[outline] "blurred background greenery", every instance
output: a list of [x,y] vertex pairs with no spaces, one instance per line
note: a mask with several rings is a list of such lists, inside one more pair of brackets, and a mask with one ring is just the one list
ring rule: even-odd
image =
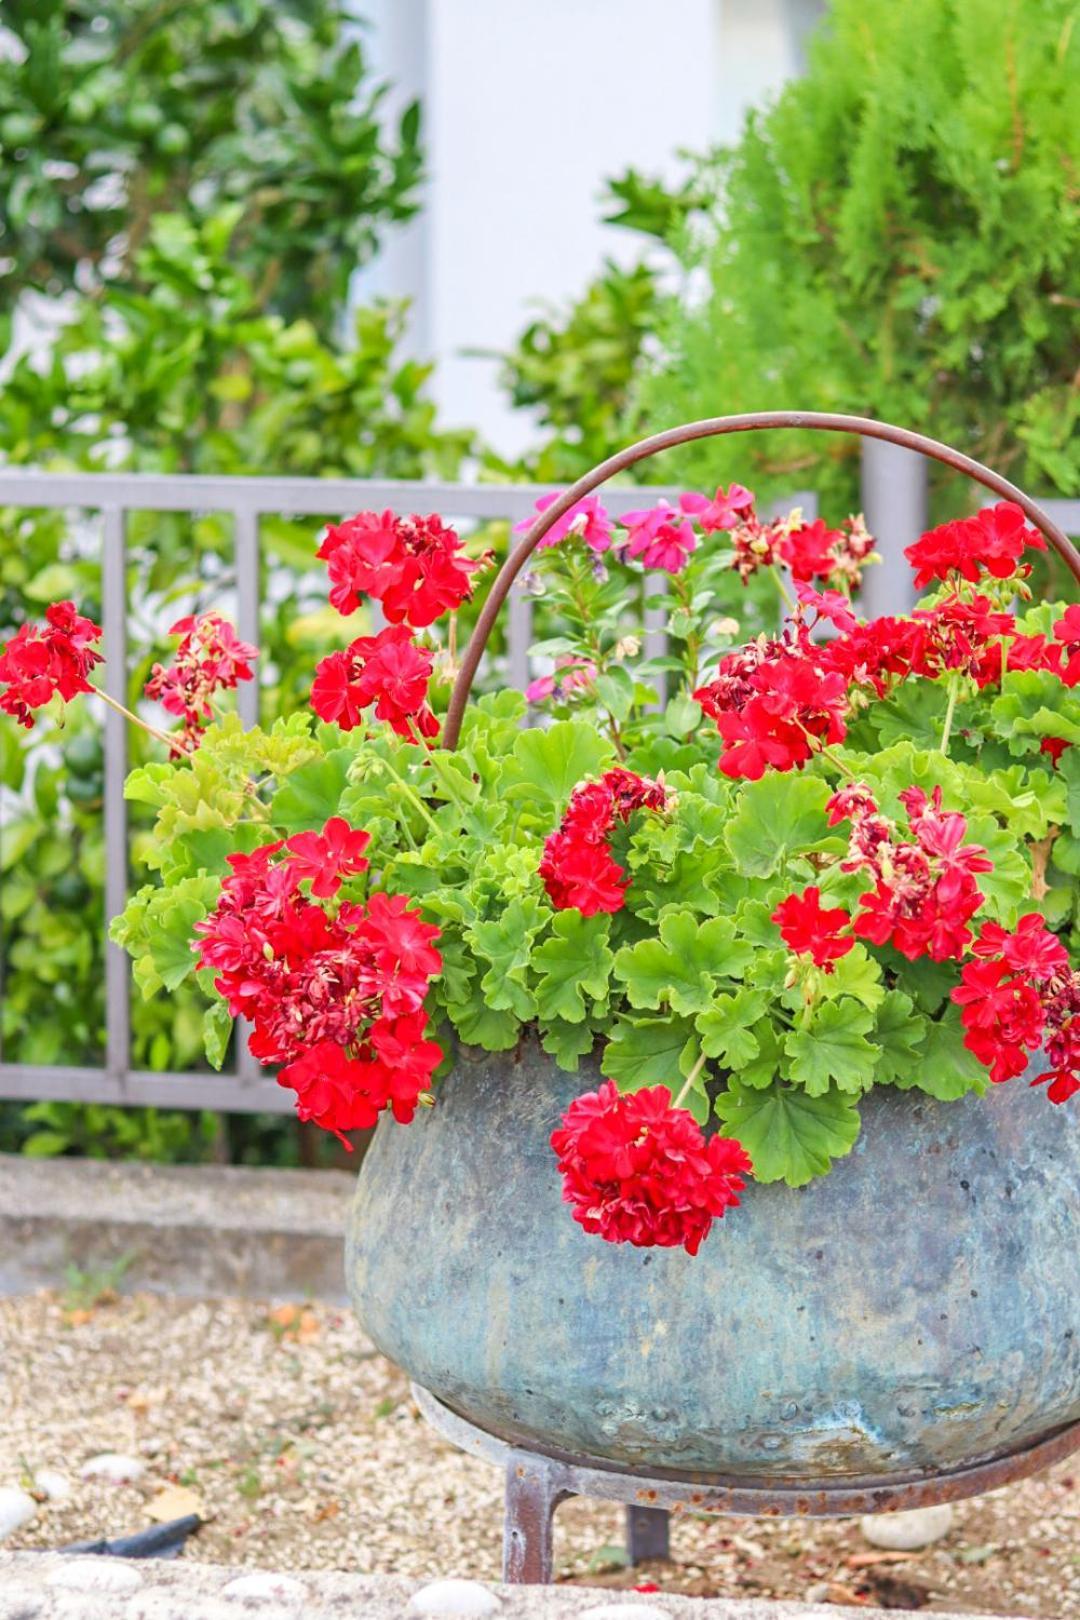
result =
[[[0,96],[0,461],[56,469],[568,480],[641,430],[697,416],[785,404],[879,414],[945,438],[1042,494],[1080,493],[1080,115],[1080,17],[1072,0],[835,0],[799,79],[751,117],[735,147],[686,155],[676,184],[629,170],[610,179],[602,217],[641,236],[639,263],[605,262],[575,301],[532,318],[500,365],[506,395],[536,426],[532,444],[513,462],[439,421],[426,388],[429,368],[403,353],[401,305],[354,303],[353,275],[424,200],[423,110],[414,103],[392,121],[342,0],[5,0]],[[99,1063],[103,1049],[102,759],[97,717],[75,705],[64,723],[26,734],[0,716],[2,1043],[8,1061]],[[292,1121],[43,1103],[0,1105],[0,1147],[33,1152],[294,1163],[323,1151]],[[129,523],[131,695],[138,696],[172,615],[230,601],[231,535],[223,517],[144,513]],[[314,657],[348,630],[326,607],[314,553],[319,521],[265,520],[263,550],[276,579],[262,621],[264,712],[302,706]],[[61,595],[94,613],[101,592],[92,518],[0,509],[0,642]],[[647,465],[644,476],[705,486],[737,476],[765,495],[809,485],[836,517],[858,505],[857,447],[840,439],[785,434],[781,440],[717,441]],[[200,1015],[190,996],[133,1004],[133,1064],[162,1071],[201,1064]],[[145,825],[133,814],[132,880],[145,882]],[[934,489],[939,513],[964,493],[953,484]]]

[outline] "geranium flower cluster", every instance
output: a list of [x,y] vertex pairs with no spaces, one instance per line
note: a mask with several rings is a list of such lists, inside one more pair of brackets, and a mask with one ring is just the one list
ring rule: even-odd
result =
[[330,601],[343,614],[353,613],[364,596],[380,601],[385,618],[392,624],[406,624],[414,628],[426,628],[445,613],[456,610],[472,593],[472,576],[486,560],[469,558],[456,531],[444,525],[438,515],[399,517],[389,510],[382,513],[364,512],[328,529],[317,555],[327,561],[331,586]]
[[0,651],[0,711],[8,714],[28,730],[34,725],[33,713],[58,695],[66,701],[94,689],[86,677],[104,659],[92,644],[101,640],[102,628],[88,618],[78,614],[71,600],[48,605],[45,625],[24,624]]
[[801,895],[788,895],[773,912],[771,919],[778,927],[782,938],[792,953],[809,955],[815,965],[831,975],[835,970],[835,962],[852,950],[856,942],[850,930],[851,916],[843,907],[822,908],[820,888],[814,885],[808,887]]
[[250,1051],[263,1064],[281,1064],[278,1082],[297,1091],[297,1115],[339,1135],[374,1125],[385,1108],[400,1122],[409,1122],[443,1055],[439,1046],[426,1038],[427,1018],[423,1004],[431,979],[441,971],[437,928],[426,923],[405,897],[375,892],[364,903],[336,900],[343,881],[366,870],[368,835],[334,816],[319,833],[307,832],[228,858],[231,869],[213,914],[198,925],[198,966],[215,970],[215,986],[233,1014],[251,1020]]
[[360,726],[366,709],[373,707],[375,719],[388,722],[396,734],[407,738],[434,737],[440,727],[427,701],[428,686],[433,666],[433,651],[416,644],[405,626],[392,625],[373,637],[358,637],[344,650],[327,655],[317,666],[311,693],[311,705],[320,719],[336,723],[346,731]]
[[553,699],[563,699],[577,693],[587,693],[596,681],[599,672],[595,663],[588,659],[565,653],[556,659],[554,672],[534,679],[525,689],[526,701],[534,705]]
[[726,747],[719,760],[720,771],[729,777],[758,780],[769,768],[784,771],[803,766],[820,747],[841,742],[846,735],[847,681],[843,674],[830,668],[826,649],[812,643],[806,621],[799,615],[789,621],[779,638],[762,637],[723,656],[712,679],[692,692],[705,714],[714,720]]
[[258,656],[256,648],[240,640],[233,627],[216,613],[182,617],[170,628],[169,635],[181,637],[172,665],[167,668],[156,662],[145,686],[145,696],[161,703],[166,711],[182,719],[183,725],[174,745],[174,752],[189,752],[198,745],[203,722],[209,721],[213,714],[212,699],[217,691],[234,689],[242,682],[253,678],[252,664]]
[[[644,568],[679,574],[698,545],[695,526],[705,534],[728,532],[732,547],[732,565],[744,583],[760,568],[785,564],[795,580],[820,580],[852,590],[861,583],[863,565],[875,557],[874,544],[861,515],[847,520],[839,529],[830,529],[821,518],[807,524],[798,509],[782,519],[763,522],[756,516],[754,494],[735,482],[726,491],[720,486],[712,498],[696,492],[682,492],[676,506],[661,498],[655,506],[632,511],[614,520],[594,494],[581,499],[559,518],[540,542],[540,549],[548,549],[571,537],[578,537],[597,554],[611,550],[619,559],[639,561]],[[558,497],[549,493],[536,501],[535,514],[545,512]],[[526,533],[535,521],[535,515],[515,525],[515,533]],[[616,536],[616,522],[626,533]]]
[[613,830],[639,808],[662,810],[668,801],[663,784],[621,768],[612,768],[597,781],[575,788],[559,827],[546,839],[538,871],[555,909],[577,909],[583,916],[617,912],[623,908],[629,877],[612,856],[609,841]]
[[684,1247],[691,1256],[697,1253],[713,1222],[738,1203],[753,1164],[739,1142],[715,1134],[707,1139],[689,1111],[673,1105],[669,1088],[657,1085],[623,1096],[608,1079],[597,1090],[574,1099],[550,1139],[563,1180],[563,1198],[584,1230],[615,1243],[627,1242],[642,1247]]
[[1048,1097],[1058,1105],[1080,1092],[1080,975],[1070,967],[1067,951],[1038,913],[1029,913],[1009,932],[995,922],[985,923],[972,949],[973,959],[962,968],[961,984],[951,991],[952,1000],[960,1006],[966,1046],[989,1071],[991,1080],[999,1084],[1024,1072],[1032,1052],[1044,1046],[1049,1067],[1032,1084],[1048,1084]]
[[973,516],[943,524],[927,532],[905,550],[904,554],[915,570],[915,585],[920,590],[936,580],[955,584],[959,579],[976,585],[984,574],[998,580],[1030,575],[1030,565],[1021,562],[1026,549],[1046,550],[1046,543],[1041,534],[1028,523],[1022,509],[1015,503],[1004,501]]
[[841,864],[843,871],[866,871],[874,881],[873,890],[861,896],[852,931],[877,946],[889,944],[909,960],[926,957],[938,962],[961,957],[973,938],[967,925],[984,900],[976,878],[994,868],[983,846],[966,843],[967,823],[962,813],[943,811],[941,788],[935,788],[930,799],[919,787],[912,786],[899,793],[913,838],[901,839],[893,823],[881,814],[871,792],[859,783],[834,793],[825,810],[831,827],[848,820],[852,828],[847,858]]

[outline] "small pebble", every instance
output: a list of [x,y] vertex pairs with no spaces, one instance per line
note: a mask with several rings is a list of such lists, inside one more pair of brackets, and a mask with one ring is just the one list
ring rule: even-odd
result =
[[591,1607],[580,1612],[577,1620],[671,1620],[668,1612],[656,1605],[645,1603],[614,1602]]
[[34,1489],[42,1494],[50,1501],[66,1501],[72,1496],[72,1486],[67,1476],[59,1471],[44,1469],[34,1473]]
[[132,1483],[140,1479],[146,1472],[146,1464],[140,1459],[123,1454],[113,1453],[103,1453],[92,1458],[81,1468],[81,1478],[86,1479],[100,1478],[111,1484],[118,1484]]
[[303,1583],[287,1575],[264,1572],[257,1572],[233,1578],[222,1590],[222,1596],[227,1598],[282,1603],[303,1601],[307,1595],[307,1589]]
[[500,1599],[480,1582],[465,1579],[448,1578],[429,1583],[417,1590],[410,1599],[408,1609],[411,1614],[421,1616],[423,1620],[443,1620],[447,1617],[480,1617],[492,1614],[500,1608]]
[[924,1508],[862,1517],[860,1526],[863,1538],[873,1546],[884,1550],[913,1551],[931,1545],[949,1533],[953,1522],[953,1507],[947,1503]]
[[0,1488],[0,1541],[5,1539],[34,1517],[38,1506],[33,1498],[24,1491],[15,1487]]
[[127,1561],[115,1558],[97,1558],[84,1556],[70,1559],[51,1571],[45,1578],[45,1585],[70,1590],[88,1592],[132,1592],[142,1584],[142,1575]]

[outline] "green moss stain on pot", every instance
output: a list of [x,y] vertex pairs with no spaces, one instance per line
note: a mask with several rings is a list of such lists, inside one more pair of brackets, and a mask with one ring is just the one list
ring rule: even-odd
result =
[[548,1137],[570,1099],[600,1080],[594,1065],[566,1075],[531,1041],[517,1055],[462,1051],[433,1108],[405,1128],[384,1120],[363,1165],[348,1236],[348,1280],[356,1311],[378,1347],[469,1421],[521,1442],[647,1471],[714,1474],[794,1484],[949,1470],[1025,1446],[1080,1418],[1080,1134],[1074,1120],[1020,1080],[953,1104],[879,1086],[862,1101],[863,1131],[850,1156],[806,1189],[750,1185],[740,1207],[716,1224],[699,1253],[609,1245],[580,1231],[565,1204]]

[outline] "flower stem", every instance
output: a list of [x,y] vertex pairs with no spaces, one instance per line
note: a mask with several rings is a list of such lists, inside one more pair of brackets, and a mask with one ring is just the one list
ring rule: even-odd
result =
[[778,567],[774,563],[770,567],[770,571],[774,579],[781,597],[789,609],[793,612],[797,612],[797,602],[788,589]]
[[426,762],[431,765],[446,791],[448,798],[462,814],[466,813],[468,807],[459,796],[452,774],[448,769],[444,761],[439,758],[437,749],[429,744],[414,728],[411,718],[409,722],[413,738],[417,745],[425,749]]
[[674,1101],[672,1106],[676,1108],[681,1107],[692,1089],[706,1061],[704,1050],[699,1056]]
[[955,676],[950,680],[948,701],[940,746],[940,751],[943,755],[947,754],[959,690],[959,682]]
[[380,764],[397,784],[404,794],[427,822],[433,832],[438,833],[440,829],[424,802],[411,786],[397,771],[387,759],[380,757]]
[[88,681],[89,688],[98,695],[105,703],[123,716],[130,722],[138,726],[153,738],[166,744],[169,748],[186,754],[188,750],[182,743],[178,735],[170,736],[147,722],[113,698],[100,687]]

